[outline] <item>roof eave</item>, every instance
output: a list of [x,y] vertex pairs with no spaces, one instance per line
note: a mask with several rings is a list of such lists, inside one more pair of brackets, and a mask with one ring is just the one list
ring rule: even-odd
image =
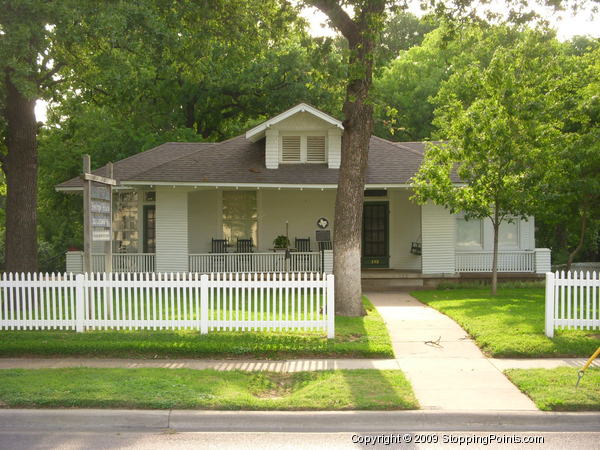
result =
[[252,142],[255,142],[264,137],[264,132],[273,125],[301,112],[307,112],[322,120],[323,120],[343,130],[342,122],[323,112],[305,103],[301,103],[262,123],[246,132],[245,137]]

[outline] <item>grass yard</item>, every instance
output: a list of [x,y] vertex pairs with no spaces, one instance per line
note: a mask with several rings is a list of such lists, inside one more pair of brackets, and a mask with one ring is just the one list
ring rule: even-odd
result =
[[471,335],[482,350],[487,354],[494,357],[589,357],[600,344],[600,330],[556,330],[554,339],[547,338],[544,333],[544,288],[505,288],[500,286],[497,296],[490,295],[489,288],[481,289],[455,289],[418,291],[411,293],[414,297],[454,319]]
[[138,358],[258,358],[274,359],[312,357],[385,358],[394,357],[388,332],[383,320],[371,303],[364,297],[363,302],[368,315],[359,318],[336,317],[336,338],[329,341],[323,334],[312,331],[282,332],[212,332],[202,336],[196,331],[91,331],[83,333],[56,330],[42,331],[0,331],[0,357],[52,356],[76,356]]
[[589,368],[576,390],[575,385],[579,368],[562,367],[553,369],[513,369],[505,371],[510,380],[523,392],[531,398],[539,409],[546,411],[600,411],[600,368]]
[[27,407],[54,408],[61,407],[171,409],[278,410],[390,410],[415,409],[419,407],[410,385],[401,371],[355,370],[323,371],[290,373],[254,372],[176,369],[112,369],[70,368],[68,369],[0,370],[0,405],[7,407]]

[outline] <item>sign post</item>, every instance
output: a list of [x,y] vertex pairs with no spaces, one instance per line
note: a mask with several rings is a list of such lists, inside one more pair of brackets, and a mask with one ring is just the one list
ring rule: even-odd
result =
[[104,248],[105,258],[105,272],[112,272],[112,186],[116,185],[116,181],[113,177],[113,168],[112,163],[108,163],[108,177],[97,176],[91,173],[91,163],[89,155],[83,155],[83,162],[84,202],[84,273],[92,272],[92,245],[94,241],[100,241],[105,243]]

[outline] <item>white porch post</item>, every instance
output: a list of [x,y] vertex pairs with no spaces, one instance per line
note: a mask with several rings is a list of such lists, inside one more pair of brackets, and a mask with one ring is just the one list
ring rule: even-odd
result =
[[422,274],[455,274],[455,263],[456,218],[446,208],[429,203],[422,206],[421,215],[422,251]]
[[188,262],[188,189],[168,187],[157,187],[156,192],[156,272],[188,272]]

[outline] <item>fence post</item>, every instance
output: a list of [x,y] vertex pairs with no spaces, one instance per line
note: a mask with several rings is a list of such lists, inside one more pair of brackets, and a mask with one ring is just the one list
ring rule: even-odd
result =
[[84,290],[84,274],[77,274],[75,278],[76,280],[76,286],[75,293],[76,297],[75,302],[75,324],[76,332],[85,332],[84,319],[85,313]]
[[200,277],[200,310],[201,308],[200,317],[200,330],[201,334],[208,334],[208,275],[203,273]]
[[334,275],[328,274],[326,277],[327,303],[327,335],[328,339],[333,339],[335,336],[335,303],[334,280]]
[[547,272],[546,275],[545,305],[545,332],[546,336],[550,338],[554,337],[554,318],[555,314],[554,307],[555,303],[554,298],[554,274],[551,272]]

